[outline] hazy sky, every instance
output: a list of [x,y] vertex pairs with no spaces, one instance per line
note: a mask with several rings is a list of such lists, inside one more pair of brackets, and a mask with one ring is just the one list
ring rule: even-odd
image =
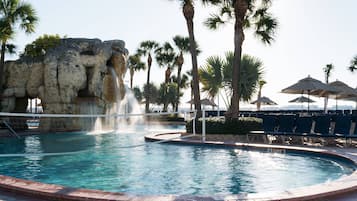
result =
[[[357,54],[357,28],[356,24],[357,16],[357,0],[274,0],[272,11],[279,21],[279,27],[277,31],[276,40],[271,46],[267,46],[258,41],[250,32],[246,31],[246,39],[243,46],[243,53],[249,54],[261,59],[264,64],[264,79],[267,83],[263,88],[262,94],[271,98],[281,106],[289,105],[288,101],[298,96],[279,93],[282,89],[309,75],[314,78],[324,81],[323,67],[327,64],[333,63],[335,67],[331,74],[330,81],[340,80],[355,88],[357,84],[357,75],[348,71],[347,67],[352,57]],[[36,29],[36,33],[29,35],[18,33],[13,42],[18,45],[18,49],[22,51],[24,46],[44,34],[58,34],[62,36],[75,37],[98,38],[102,40],[120,39],[126,41],[126,46],[130,53],[134,53],[141,41],[148,40],[155,40],[161,43],[172,40],[172,36],[179,35],[187,36],[187,28],[178,1],[162,0],[74,0],[51,1],[41,0],[27,0],[36,10],[40,20]],[[202,52],[198,59],[199,66],[204,64],[206,57],[214,55],[224,55],[225,51],[233,50],[233,27],[231,23],[218,31],[212,31],[203,26],[203,22],[214,8],[205,8],[197,3],[194,21],[195,25],[195,35]],[[154,62],[152,69],[151,80],[158,85],[164,80],[164,69],[159,69]],[[146,72],[143,71],[135,74],[134,85],[142,85],[146,80]],[[191,68],[191,60],[187,55],[183,72]],[[189,100],[189,92],[187,91],[182,99],[182,103]],[[322,99],[311,97],[317,101],[316,106],[322,106]],[[346,101],[340,101],[341,104],[355,105],[354,103]],[[130,80],[128,72],[125,80]],[[330,106],[334,106],[334,101],[330,101]],[[204,92],[200,96],[205,97]]]

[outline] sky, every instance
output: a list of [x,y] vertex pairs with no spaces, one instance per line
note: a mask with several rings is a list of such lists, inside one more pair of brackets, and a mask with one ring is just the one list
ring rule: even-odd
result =
[[[281,90],[308,76],[324,81],[323,67],[331,62],[335,67],[331,74],[330,82],[337,80],[344,82],[353,88],[357,87],[357,75],[347,70],[350,61],[357,53],[357,26],[355,26],[357,17],[357,0],[346,0],[342,2],[337,0],[274,0],[270,11],[278,20],[279,26],[276,32],[275,41],[269,46],[262,44],[248,29],[245,33],[246,38],[243,45],[243,53],[254,56],[262,60],[264,65],[264,80],[268,83],[263,87],[262,95],[267,96],[279,104],[275,107],[282,108],[295,105],[287,102],[300,95],[283,94]],[[181,10],[179,1],[171,0],[79,0],[46,1],[42,0],[26,0],[25,2],[32,4],[39,18],[35,33],[28,35],[19,31],[12,42],[17,45],[19,52],[23,51],[24,46],[44,34],[57,34],[71,38],[98,38],[104,40],[123,39],[130,54],[134,54],[140,42],[147,40],[154,40],[162,44],[167,41],[172,42],[172,38],[176,35],[188,36],[186,23]],[[223,56],[225,52],[233,50],[233,23],[228,24],[216,31],[210,30],[203,25],[204,20],[216,9],[211,7],[204,7],[197,2],[194,21],[195,29],[195,36],[202,52],[198,58],[198,66],[204,65],[207,58],[214,55]],[[158,85],[164,81],[164,69],[158,67],[154,60],[150,79]],[[146,81],[146,71],[136,72],[133,84],[141,87]],[[186,55],[183,73],[191,68],[191,60],[189,55]],[[323,98],[310,97],[317,102],[310,107],[323,107]],[[339,101],[338,105],[347,105],[352,108],[356,104],[348,101]],[[187,89],[181,101],[186,103],[190,98],[190,93]],[[255,106],[243,102],[241,107],[254,109]],[[335,101],[329,101],[329,107],[335,108]],[[129,84],[129,72],[124,81]],[[220,99],[220,107],[224,107],[222,99]],[[201,97],[206,97],[205,93],[201,93]],[[255,94],[251,100],[257,99]],[[15,59],[16,55],[8,58]]]

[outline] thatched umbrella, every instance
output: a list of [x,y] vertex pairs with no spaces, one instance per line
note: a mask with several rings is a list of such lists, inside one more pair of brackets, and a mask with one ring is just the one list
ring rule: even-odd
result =
[[303,103],[301,104],[305,103],[309,103],[307,104],[314,102],[315,102],[315,101],[311,99],[304,96],[300,96],[296,98],[287,102],[292,103]]
[[311,99],[304,96],[300,96],[294,99],[289,101],[291,103],[310,103],[315,102],[315,101]]
[[[281,91],[282,93],[299,94],[305,94],[305,92],[308,96],[309,99],[310,97],[310,95],[321,96],[320,94],[321,94],[325,92],[332,92],[330,93],[336,92],[336,89],[333,88],[326,84],[325,84],[322,82],[309,76],[305,78],[300,80],[296,83],[286,88]],[[309,101],[308,103],[308,112],[309,110]]]
[[337,100],[340,99],[347,99],[345,100],[352,99],[356,99],[357,97],[357,91],[353,88],[349,86],[345,83],[341,81],[335,81],[328,84],[331,88],[332,87],[337,90],[335,92],[327,91],[320,93],[320,96],[329,97],[336,99],[336,111],[337,109]]
[[263,105],[277,105],[277,103],[273,101],[269,98],[264,96],[261,97],[256,100],[251,102],[251,104],[255,104],[259,103]]
[[[203,105],[208,105],[213,107],[217,106],[214,102],[206,98],[205,99],[201,99],[200,101],[202,106]],[[194,100],[189,100],[191,101],[186,102],[190,104],[194,103]]]

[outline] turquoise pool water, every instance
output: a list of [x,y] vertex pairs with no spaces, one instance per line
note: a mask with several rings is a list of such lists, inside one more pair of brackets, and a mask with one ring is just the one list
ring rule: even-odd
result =
[[[209,146],[195,146],[145,143],[143,136],[152,132],[162,132],[185,129],[181,126],[173,127],[141,126],[119,133],[105,133],[99,134],[73,133],[51,134],[24,137],[23,139],[0,138],[0,154],[21,154],[19,155],[1,155],[6,157],[0,157],[0,174],[43,182],[68,186],[142,195],[165,194],[216,195],[278,191],[330,181],[351,173],[354,169],[353,165],[331,158],[327,158],[311,155],[267,153]],[[68,155],[45,156],[39,155],[20,155],[24,153],[68,153]],[[147,145],[134,148],[122,148],[129,145],[143,144]]]

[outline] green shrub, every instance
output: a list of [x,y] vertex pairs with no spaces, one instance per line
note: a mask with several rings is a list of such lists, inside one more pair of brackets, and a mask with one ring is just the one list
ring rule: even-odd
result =
[[[237,121],[238,120],[233,120],[227,121],[223,119],[213,118],[207,118],[206,121],[206,133],[209,134],[246,134],[253,130],[262,130],[262,120],[258,118],[250,117],[242,117]],[[200,118],[196,123],[196,133],[202,133],[202,121]],[[191,121],[186,123],[186,130],[188,133],[192,133],[193,129],[193,121]]]

